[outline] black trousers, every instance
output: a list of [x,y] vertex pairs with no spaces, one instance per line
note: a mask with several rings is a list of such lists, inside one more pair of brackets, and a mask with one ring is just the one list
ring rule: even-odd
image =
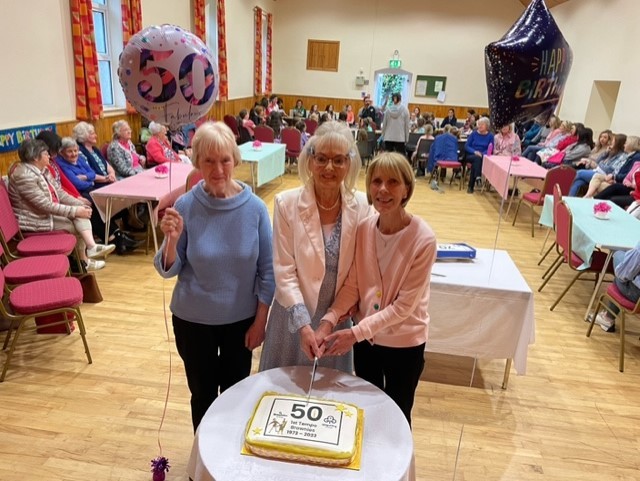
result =
[[254,321],[253,317],[229,324],[212,326],[191,322],[172,316],[174,334],[178,352],[184,363],[187,380],[191,395],[191,410],[194,433],[209,407],[220,393],[250,375],[252,353],[245,346],[245,334]]
[[354,344],[354,365],[356,375],[369,382],[384,391],[400,408],[411,427],[411,412],[414,402],[415,392],[425,363],[424,359],[425,343],[414,347],[400,348],[372,345],[367,341]]
[[466,158],[466,162],[471,164],[470,177],[468,187],[469,189],[474,190],[476,178],[481,176],[482,172],[482,166],[483,158],[482,156],[467,154]]
[[385,150],[391,152],[396,152],[400,153],[406,157],[406,149],[405,142],[385,141]]

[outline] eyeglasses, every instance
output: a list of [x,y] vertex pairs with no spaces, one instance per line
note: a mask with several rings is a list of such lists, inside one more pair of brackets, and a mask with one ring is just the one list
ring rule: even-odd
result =
[[350,159],[349,155],[342,155],[336,156],[332,158],[326,156],[322,154],[317,154],[313,156],[314,160],[318,166],[323,166],[321,167],[327,166],[330,160],[334,167],[338,168],[346,166]]

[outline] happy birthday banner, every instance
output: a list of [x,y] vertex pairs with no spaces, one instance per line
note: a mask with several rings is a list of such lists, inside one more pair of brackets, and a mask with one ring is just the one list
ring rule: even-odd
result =
[[0,130],[0,153],[10,152],[17,150],[23,141],[29,139],[34,139],[42,130],[48,130],[56,132],[56,125],[52,123],[50,124],[45,124],[15,128],[12,129]]

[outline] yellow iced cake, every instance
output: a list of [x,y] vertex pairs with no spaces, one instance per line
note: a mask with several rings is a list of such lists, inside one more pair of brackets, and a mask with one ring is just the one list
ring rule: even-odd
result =
[[357,445],[363,421],[362,411],[354,405],[321,399],[311,398],[307,404],[306,397],[273,393],[265,393],[260,399],[248,424],[245,435],[245,445],[248,451],[259,456],[298,462],[318,464],[330,466],[345,466],[351,463],[357,451]]

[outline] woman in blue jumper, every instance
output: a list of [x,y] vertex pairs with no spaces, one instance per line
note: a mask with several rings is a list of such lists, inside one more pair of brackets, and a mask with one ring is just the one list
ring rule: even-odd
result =
[[474,190],[476,179],[481,177],[483,156],[486,155],[489,144],[493,144],[494,140],[494,136],[490,131],[490,122],[488,118],[482,117],[477,122],[477,129],[470,134],[465,145],[466,157],[466,162],[471,164],[471,173],[467,193],[472,194]]
[[170,306],[177,349],[184,363],[191,399],[192,422],[195,431],[206,411],[219,394],[250,374],[251,352],[263,342],[268,311],[275,289],[272,256],[272,229],[267,209],[263,201],[245,184],[233,179],[234,169],[242,160],[232,131],[222,122],[207,122],[197,129],[192,142],[194,166],[201,171],[203,178],[193,189],[178,199],[174,208],[167,209],[160,225],[166,238],[154,259],[155,268],[163,278],[178,276]]

